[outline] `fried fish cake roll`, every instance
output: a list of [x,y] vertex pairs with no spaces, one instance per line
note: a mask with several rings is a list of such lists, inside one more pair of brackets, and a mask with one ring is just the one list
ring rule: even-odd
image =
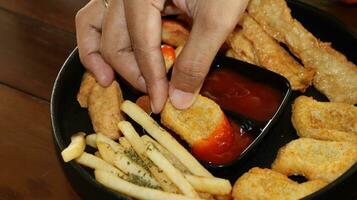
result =
[[302,175],[311,180],[319,179],[328,182],[332,182],[357,162],[357,145],[349,142],[341,142],[317,140],[309,138],[300,138],[292,141],[280,149],[276,159],[272,165],[272,169],[288,176],[293,175]]
[[90,72],[86,71],[83,75],[79,91],[77,95],[77,100],[82,108],[87,108],[88,106],[88,98],[93,87],[96,83],[96,81],[94,77]]
[[268,169],[263,169],[256,167],[251,169],[246,173],[241,176],[236,182],[233,189],[232,195],[234,200],[258,200],[262,199],[287,200],[295,200],[300,199],[318,190],[326,185],[325,181],[319,180],[310,181],[300,184],[291,180],[286,176],[272,170]]
[[228,50],[227,52],[227,56],[253,64],[258,65],[260,65],[257,57],[255,54],[255,52],[253,44],[244,36],[242,31],[240,27],[237,27],[229,36],[227,40],[228,45],[233,49]]
[[343,102],[351,104],[357,104],[357,66],[351,62],[349,62],[345,56],[331,47],[330,44],[322,42],[315,37],[296,20],[292,18],[290,11],[285,0],[251,0],[248,8],[248,12],[263,28],[269,34],[280,42],[286,44],[292,53],[299,58],[300,58],[305,67],[313,68],[317,71],[312,84],[321,92],[327,96],[330,101],[337,102]]
[[279,74],[283,76],[288,79],[291,85],[293,90],[299,90],[303,92],[311,85],[315,72],[312,68],[305,68],[294,59],[276,40],[266,33],[254,19],[247,14],[245,14],[243,18],[241,23],[243,28],[242,31],[244,35],[252,44],[255,50],[255,54],[257,57],[261,66],[269,70]]
[[297,132],[300,137],[306,137],[324,140],[339,141],[345,141],[352,142],[357,144],[357,108],[351,105],[343,103],[323,102],[319,102],[310,97],[300,96],[295,101],[292,107],[292,121],[293,125]]
[[122,93],[119,85],[117,81],[113,81],[113,83],[107,88],[103,87],[98,84],[94,85],[88,99],[88,107],[89,115],[91,119],[94,131],[98,133],[101,133],[113,139],[118,139],[119,135],[120,136],[118,127],[117,126],[118,122],[124,119],[120,111],[120,106],[123,101]]

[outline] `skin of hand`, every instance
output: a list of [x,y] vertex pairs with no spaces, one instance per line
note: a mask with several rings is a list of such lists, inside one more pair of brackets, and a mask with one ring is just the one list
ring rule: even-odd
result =
[[[102,0],[92,0],[76,14],[76,31],[79,53],[81,61],[86,68],[93,73],[98,83],[104,86],[110,85],[114,78],[114,70],[138,90],[149,93],[153,112],[158,113],[162,110],[168,96],[176,108],[181,109],[188,108],[194,101],[209,70],[211,64],[217,52],[228,36],[233,30],[247,6],[249,0],[117,0],[110,0],[107,8]],[[194,20],[190,35],[183,49],[174,66],[171,81],[167,80],[163,57],[161,51],[161,15],[176,14],[181,12],[188,14]]]

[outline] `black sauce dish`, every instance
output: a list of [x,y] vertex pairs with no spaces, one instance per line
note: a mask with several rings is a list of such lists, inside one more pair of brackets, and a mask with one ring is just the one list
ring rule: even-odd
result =
[[[121,194],[116,193],[102,186],[95,181],[92,171],[73,162],[63,163],[59,153],[69,144],[71,135],[79,131],[83,131],[91,134],[93,130],[86,109],[82,109],[76,101],[76,95],[78,91],[82,74],[84,73],[84,68],[80,62],[77,50],[74,50],[68,58],[61,69],[54,84],[51,101],[51,118],[53,130],[53,135],[59,158],[65,173],[73,187],[83,199],[106,199],[110,200],[127,199],[131,198]],[[283,102],[279,110],[275,114],[273,119],[267,122],[267,127],[255,138],[256,142],[251,144],[240,157],[229,165],[223,167],[212,165],[206,165],[213,174],[220,177],[228,178],[232,184],[236,181],[238,177],[251,168],[256,166],[269,168],[276,156],[278,149],[292,140],[297,138],[296,133],[291,123],[291,105],[295,98],[302,94],[298,92],[292,92],[290,98]],[[355,55],[357,44],[357,35],[346,27],[333,17],[323,12],[298,1],[288,1],[294,17],[298,19],[306,28],[323,41],[332,41],[333,47],[345,54],[352,62],[357,63],[357,58]],[[340,177],[322,189],[304,198],[305,199],[356,199],[357,195],[355,188],[357,184],[357,164],[356,164]],[[321,101],[328,100],[320,93],[311,87],[304,94]],[[126,99],[133,100],[138,97],[138,93],[134,93],[130,90],[122,89]],[[283,94],[289,96],[289,91]],[[86,149],[87,152],[93,149]]]

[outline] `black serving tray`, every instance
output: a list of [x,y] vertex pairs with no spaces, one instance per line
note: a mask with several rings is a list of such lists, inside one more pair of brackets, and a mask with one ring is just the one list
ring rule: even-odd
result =
[[[74,50],[72,54],[67,59],[58,75],[54,85],[51,101],[51,116],[54,140],[59,153],[62,150],[69,144],[71,134],[80,131],[91,133],[92,128],[86,109],[82,109],[76,101],[76,96],[84,69],[80,62],[77,50]],[[246,151],[244,156],[240,158],[233,164],[225,167],[223,171],[215,168],[209,168],[214,175],[227,178],[233,183],[245,172],[251,168],[256,166],[269,168],[276,156],[278,149],[294,139],[298,138],[294,129],[291,123],[291,105],[295,98],[303,94],[299,92],[292,92],[291,96],[287,102],[285,108],[281,110],[280,116],[277,121],[263,136],[259,138],[260,142],[256,143]],[[357,63],[357,35],[340,22],[333,17],[300,1],[287,1],[294,17],[298,20],[310,31],[317,37],[324,41],[332,42],[333,47],[344,54],[352,62]],[[66,174],[72,185],[81,197],[85,199],[106,199],[111,200],[126,199],[130,198],[111,191],[102,186],[96,182],[91,171],[73,162],[64,164],[58,154]],[[304,198],[305,199],[357,199],[357,163],[349,169],[349,170],[336,180],[320,190]],[[320,101],[326,101],[328,99],[311,86],[303,95],[311,96]],[[124,88],[123,91],[125,97],[134,100],[136,96]]]

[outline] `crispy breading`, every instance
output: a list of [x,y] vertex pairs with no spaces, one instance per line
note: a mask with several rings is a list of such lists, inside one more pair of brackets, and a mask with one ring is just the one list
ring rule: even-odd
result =
[[324,140],[341,141],[347,141],[357,143],[357,109],[355,106],[343,103],[325,102],[319,102],[310,97],[300,96],[295,101],[292,107],[292,121],[293,125],[297,132],[300,137],[307,137]]
[[79,91],[77,95],[77,100],[82,108],[87,108],[88,106],[88,98],[91,91],[93,87],[96,83],[96,81],[94,77],[90,72],[86,71],[83,75]]
[[349,142],[344,142],[326,141],[307,138],[300,138],[292,141],[279,150],[277,157],[272,165],[272,169],[288,176],[293,175],[303,175],[309,180],[314,180],[319,179],[328,182],[332,182],[357,162],[357,145]]
[[183,110],[176,109],[169,100],[167,102],[161,114],[161,122],[167,127],[172,130],[183,138],[187,142],[192,146],[194,144],[199,141],[203,139],[207,139],[211,135],[218,125],[218,124],[222,122],[224,118],[224,115],[218,104],[208,98],[199,95],[196,100],[190,108]]
[[255,54],[259,61],[260,66],[283,76],[288,79],[291,85],[293,90],[297,90],[304,91],[311,85],[315,72],[316,71],[310,68],[305,68],[300,64],[273,38],[266,33],[254,19],[247,14],[245,14],[241,21],[242,27],[243,27],[242,31],[245,37],[250,41],[254,48]]
[[254,47],[250,41],[244,36],[242,31],[240,27],[236,27],[236,28],[229,36],[227,40],[228,45],[232,48],[230,54],[228,49],[227,54],[227,56],[253,64],[258,65],[260,65],[257,56],[256,58]]
[[94,131],[98,133],[101,133],[113,139],[118,139],[119,135],[120,137],[119,131],[117,126],[118,122],[124,119],[120,111],[120,106],[123,101],[122,93],[119,85],[117,81],[113,81],[111,85],[106,88],[103,87],[98,84],[94,85],[88,99],[88,107],[89,115],[91,119]]
[[325,181],[319,180],[310,181],[300,184],[291,180],[286,176],[272,170],[268,169],[263,169],[256,167],[254,167],[240,177],[236,182],[233,189],[232,195],[234,200],[265,200],[269,199],[274,200],[296,200],[304,197],[318,190],[326,185]]
[[263,28],[269,34],[280,42],[286,44],[292,53],[301,59],[305,67],[316,69],[317,72],[312,83],[317,89],[328,97],[330,101],[337,102],[343,102],[351,104],[357,104],[357,69],[356,65],[348,61],[344,55],[334,49],[327,43],[321,42],[302,26],[300,22],[292,18],[290,11],[285,0],[251,0],[248,8],[248,12]]

